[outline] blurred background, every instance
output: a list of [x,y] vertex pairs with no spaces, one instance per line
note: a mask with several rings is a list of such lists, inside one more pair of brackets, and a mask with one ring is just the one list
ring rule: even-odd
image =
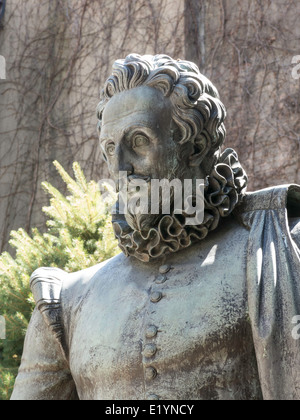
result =
[[0,0],[0,54],[6,59],[6,80],[0,80],[0,252],[7,249],[10,230],[22,227],[29,231],[32,226],[43,227],[45,217],[40,208],[49,201],[41,188],[41,182],[46,180],[59,188],[61,180],[52,163],[56,159],[70,173],[73,161],[78,161],[88,179],[98,180],[108,176],[98,145],[95,110],[99,99],[100,88],[110,72],[112,63],[130,53],[149,54],[161,53],[195,62],[203,73],[215,84],[228,111],[226,146],[236,149],[250,179],[249,191],[277,184],[300,182],[300,79],[296,70],[296,56],[300,56],[300,2],[296,0],[55,0]]

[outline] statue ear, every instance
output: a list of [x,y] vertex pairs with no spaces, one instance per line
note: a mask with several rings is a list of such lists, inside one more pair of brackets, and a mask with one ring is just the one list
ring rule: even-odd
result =
[[189,162],[190,166],[200,166],[205,156],[206,156],[210,149],[210,139],[203,133],[202,133],[197,137],[194,142],[194,150],[193,154],[189,156]]

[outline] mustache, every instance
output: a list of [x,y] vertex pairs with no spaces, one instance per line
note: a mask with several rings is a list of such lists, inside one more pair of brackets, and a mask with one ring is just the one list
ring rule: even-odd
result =
[[150,176],[146,176],[134,174],[127,176],[127,180],[130,182],[137,180],[142,180],[148,182],[150,182],[151,178]]

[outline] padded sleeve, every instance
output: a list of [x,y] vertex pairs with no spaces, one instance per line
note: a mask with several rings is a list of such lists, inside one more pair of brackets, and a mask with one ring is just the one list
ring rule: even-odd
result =
[[11,400],[71,400],[78,399],[75,385],[70,372],[67,357],[68,353],[64,335],[64,328],[62,320],[61,290],[63,281],[67,273],[57,268],[40,268],[32,274],[30,283],[36,304],[26,335],[21,363]]
[[78,399],[75,385],[73,380],[66,360],[59,344],[51,329],[46,324],[40,311],[36,308],[32,316],[26,335],[22,360],[11,399],[14,400],[74,400]]

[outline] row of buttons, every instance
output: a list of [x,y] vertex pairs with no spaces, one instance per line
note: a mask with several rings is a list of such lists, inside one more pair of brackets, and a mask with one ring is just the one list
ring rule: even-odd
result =
[[[155,343],[151,342],[144,345],[143,354],[147,359],[155,358],[154,357],[157,351],[157,347]],[[159,268],[160,275],[153,280],[157,284],[163,284],[167,280],[166,273],[172,268],[168,265],[164,265]],[[145,369],[145,380],[150,381],[157,377],[157,369],[153,366],[147,366]],[[158,331],[158,327],[154,325],[149,325],[146,330],[145,335],[146,339],[154,339],[157,335]],[[150,301],[153,303],[158,303],[163,297],[163,293],[160,291],[153,291],[150,296]],[[155,394],[148,394],[147,399],[150,400],[159,400],[159,397]]]

